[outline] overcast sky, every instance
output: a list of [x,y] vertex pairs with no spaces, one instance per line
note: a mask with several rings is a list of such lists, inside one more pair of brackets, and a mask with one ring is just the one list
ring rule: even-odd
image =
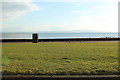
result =
[[0,2],[0,6],[2,3],[2,11],[0,15],[2,18],[3,23],[2,24],[2,31],[5,32],[33,32],[50,31],[54,31],[52,32],[59,31],[69,32],[73,31],[82,32],[86,31],[91,32],[91,31],[106,32],[117,32],[118,30],[118,1],[120,0],[75,0],[77,1],[73,0],[4,0],[4,2]]

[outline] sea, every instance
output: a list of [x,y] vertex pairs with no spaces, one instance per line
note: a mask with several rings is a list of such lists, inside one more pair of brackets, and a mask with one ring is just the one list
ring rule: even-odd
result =
[[[117,33],[113,32],[84,32],[80,33],[36,33],[38,34],[38,38],[41,39],[55,39],[70,38],[118,38],[118,33],[116,32]],[[1,36],[2,34],[2,39],[32,39],[32,34],[34,33],[2,33]]]

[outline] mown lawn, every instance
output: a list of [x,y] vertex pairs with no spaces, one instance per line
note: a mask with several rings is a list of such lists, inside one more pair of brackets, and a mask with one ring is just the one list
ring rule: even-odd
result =
[[90,74],[117,74],[118,72],[118,43],[116,42],[98,42],[96,43],[4,43],[2,44],[3,56],[3,71],[2,69],[3,74],[29,74],[48,75],[71,75]]

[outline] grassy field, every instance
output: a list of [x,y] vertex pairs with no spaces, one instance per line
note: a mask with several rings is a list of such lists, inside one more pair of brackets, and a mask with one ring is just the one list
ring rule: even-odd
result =
[[119,73],[118,70],[118,43],[116,42],[98,42],[96,43],[33,43],[4,43],[2,44],[3,56],[3,71],[2,69],[3,74],[29,74],[48,75],[71,75],[90,74],[115,74]]

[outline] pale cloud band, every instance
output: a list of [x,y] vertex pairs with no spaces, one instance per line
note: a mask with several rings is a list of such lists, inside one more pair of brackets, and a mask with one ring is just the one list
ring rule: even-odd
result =
[[116,2],[117,1],[118,2],[120,0],[1,0],[0,3],[1,1],[4,2],[17,2],[15,1],[20,2],[27,2],[31,1],[36,2],[109,2],[107,1],[112,2]]
[[23,2],[18,2],[19,0],[17,2],[17,0],[13,2],[4,2],[0,3],[1,6],[2,4],[2,11],[1,9],[2,13],[3,14],[0,14],[0,16],[2,16],[3,21],[4,20],[9,19],[14,19],[18,16],[22,15],[28,12],[40,9],[37,5],[33,4],[31,1],[27,0]]

